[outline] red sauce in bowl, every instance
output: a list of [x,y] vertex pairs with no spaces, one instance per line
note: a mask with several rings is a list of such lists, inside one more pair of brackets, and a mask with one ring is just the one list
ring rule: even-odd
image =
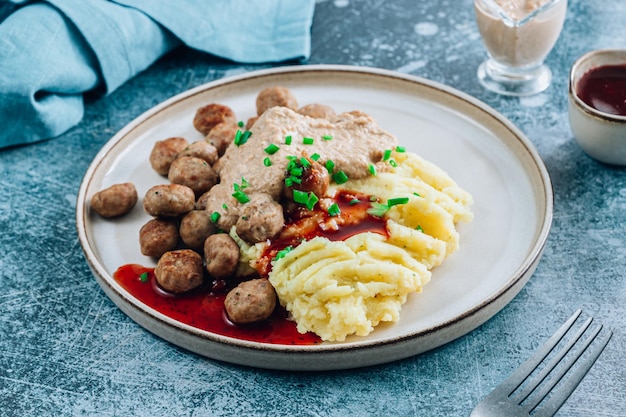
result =
[[[224,300],[228,291],[239,283],[205,279],[205,285],[188,293],[175,295],[162,290],[157,283],[152,268],[134,264],[129,264],[120,267],[114,274],[114,279],[129,293],[145,305],[181,323],[209,332],[242,340],[274,344],[293,345],[311,345],[321,343],[321,339],[313,333],[302,334],[297,331],[295,322],[289,319],[286,310],[279,305],[268,320],[250,325],[236,325],[229,320],[224,310]],[[304,239],[310,239],[317,236],[323,236],[333,241],[344,240],[356,234],[367,231],[387,235],[385,224],[383,219],[367,214],[370,204],[369,197],[343,191],[338,193],[334,200],[342,213],[335,218],[323,210],[317,209],[312,212],[315,222],[311,222],[310,212],[305,215],[293,214],[289,220],[284,233],[267,247],[261,258],[261,276],[267,276],[271,269],[271,261],[278,252],[289,246],[295,247]],[[336,221],[340,224],[337,228],[326,228]]]
[[602,112],[614,115],[626,116],[626,65],[607,65],[593,68],[586,72],[579,81],[576,92],[583,102],[596,109]]

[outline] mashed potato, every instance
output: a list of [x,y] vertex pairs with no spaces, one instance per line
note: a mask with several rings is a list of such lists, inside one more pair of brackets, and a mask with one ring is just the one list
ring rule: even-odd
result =
[[471,195],[459,187],[443,170],[412,153],[394,152],[392,156],[398,165],[390,171],[364,179],[346,182],[341,188],[379,197],[384,204],[391,198],[408,198],[406,204],[392,205],[384,215],[389,238],[375,233],[361,233],[343,241],[332,242],[322,237],[317,237],[301,244],[281,258],[273,262],[269,278],[278,295],[281,305],[285,307],[296,322],[299,332],[314,332],[327,341],[342,341],[351,335],[366,336],[381,322],[396,322],[409,293],[421,291],[431,278],[431,269],[439,265],[459,247],[459,235],[454,224],[473,220],[470,208],[472,201]]

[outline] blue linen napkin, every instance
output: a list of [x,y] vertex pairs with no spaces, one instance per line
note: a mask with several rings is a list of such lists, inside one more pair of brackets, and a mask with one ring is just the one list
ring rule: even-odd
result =
[[83,115],[83,93],[95,90],[110,93],[161,56],[180,44],[231,60],[244,63],[278,62],[290,59],[307,59],[310,53],[310,32],[315,0],[51,0],[44,2],[30,2],[26,0],[0,1],[0,31],[0,144],[0,148],[34,142],[60,135],[79,122]]

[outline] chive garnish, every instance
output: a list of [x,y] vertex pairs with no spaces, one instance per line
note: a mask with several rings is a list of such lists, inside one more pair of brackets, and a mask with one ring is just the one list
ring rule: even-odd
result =
[[282,258],[294,248],[291,246],[287,246],[287,247],[277,252],[276,256],[275,256],[274,260],[277,260]]
[[252,133],[253,132],[251,132],[247,130],[244,132],[238,129],[235,135],[234,142],[236,146],[239,146],[245,144],[248,140]]
[[308,145],[312,145],[314,143],[314,139],[310,137],[304,137],[303,140],[303,144]]
[[139,278],[142,283],[144,283],[148,281],[148,274],[149,273],[145,272],[141,274],[140,274]]
[[244,127],[244,125],[245,125],[243,121],[239,121],[238,124],[239,127]]
[[264,158],[263,162],[264,166],[268,167],[272,165],[271,161],[269,157],[265,157],[267,158]]
[[315,193],[311,192],[310,191],[308,198],[307,203],[306,201],[306,206],[308,210],[313,210],[313,209],[319,200],[319,199]]
[[397,163],[394,161],[396,160],[390,159],[389,162],[390,165],[395,168],[396,166],[397,168]]
[[275,144],[269,144],[264,150],[267,154],[272,155],[276,153],[280,148]]
[[329,173],[332,173],[334,169],[335,165],[333,161],[331,160],[327,160],[325,164],[325,166]]
[[305,192],[298,190],[293,190],[293,201],[297,203],[306,205],[307,201],[308,201],[309,195],[307,192]]
[[334,138],[330,135],[323,135],[322,138],[324,140],[331,140]]
[[341,210],[337,204],[338,203],[332,203],[328,209],[328,214],[331,216],[339,216],[339,215],[341,212]]
[[367,210],[367,213],[373,216],[378,217],[383,217],[385,213],[389,210],[389,206],[386,204],[379,203],[375,202],[371,202],[370,204],[371,208]]
[[313,153],[315,154],[311,155],[310,159],[314,161],[318,161],[319,160],[321,156],[317,153]]
[[355,205],[361,202],[360,201],[360,200],[356,198],[353,198],[349,203],[350,206]]
[[285,144],[290,145],[292,142],[292,137],[291,135],[287,135],[285,138]]
[[397,151],[395,152],[402,153],[406,152],[406,148],[402,146],[397,146],[395,150]]
[[391,155],[391,149],[388,149],[384,151],[383,161],[386,161],[390,159]]
[[212,223],[217,223],[217,222],[221,216],[219,212],[215,211],[211,213],[210,219]]
[[244,204],[250,201],[250,198],[245,194],[246,193],[242,190],[248,186],[248,185],[247,181],[243,178],[242,179],[242,185],[237,184],[233,184],[234,192],[232,195],[239,203]]
[[333,180],[338,184],[342,184],[348,181],[349,178],[348,177],[343,171],[340,171],[332,175]]
[[370,173],[372,176],[376,176],[377,174],[376,168],[375,165],[371,164],[369,164],[368,168]]
[[419,224],[416,228],[417,231],[424,232],[423,228],[422,228]]
[[401,204],[405,204],[409,202],[409,197],[401,197],[399,198],[393,198],[388,200],[387,205],[388,207],[392,207],[392,206]]

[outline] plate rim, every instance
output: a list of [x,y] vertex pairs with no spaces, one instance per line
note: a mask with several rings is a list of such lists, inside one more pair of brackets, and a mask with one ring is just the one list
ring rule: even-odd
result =
[[[208,357],[233,363],[263,368],[293,370],[321,370],[342,369],[373,365],[397,360],[420,353],[450,342],[468,333],[498,313],[523,287],[534,271],[540,259],[552,226],[553,214],[553,190],[551,180],[545,164],[534,145],[526,135],[507,118],[490,106],[474,97],[447,85],[421,77],[379,68],[329,64],[298,65],[267,68],[225,77],[205,83],[179,93],[148,109],[128,123],[107,141],[94,157],[82,179],[76,203],[76,223],[80,244],[89,267],[103,291],[122,311],[144,328],[176,345]],[[87,216],[87,191],[95,173],[107,154],[130,132],[136,129],[167,108],[208,90],[253,79],[284,74],[302,74],[316,72],[368,75],[406,81],[418,84],[465,102],[496,120],[514,136],[530,158],[541,180],[541,193],[537,190],[536,195],[542,195],[545,205],[537,236],[527,255],[517,269],[493,294],[454,317],[419,331],[382,340],[314,345],[280,345],[252,342],[215,334],[180,323],[174,326],[168,317],[160,313],[150,314],[150,308],[144,305],[137,305],[137,300],[113,287],[105,276],[109,275],[99,263],[96,251],[91,246],[86,232]],[[172,333],[183,332],[182,337],[199,338],[206,342],[226,346],[244,353],[267,354],[270,362],[273,355],[288,355],[303,358],[328,354],[329,357],[356,351],[366,352],[383,346],[388,349],[405,345],[415,338],[427,338],[442,331],[465,324],[469,326],[467,331],[415,353],[399,354],[388,360],[381,358],[367,360],[355,366],[345,363],[323,366],[313,366],[307,358],[303,363],[282,367],[275,364],[264,365],[263,361],[250,361],[240,358],[236,360],[206,354],[203,349],[196,348],[192,340],[191,346],[184,346],[172,339],[169,334],[160,334],[150,327],[160,325],[170,328]],[[148,325],[139,321],[146,318],[155,322]],[[481,312],[487,312],[483,317],[476,317]]]

